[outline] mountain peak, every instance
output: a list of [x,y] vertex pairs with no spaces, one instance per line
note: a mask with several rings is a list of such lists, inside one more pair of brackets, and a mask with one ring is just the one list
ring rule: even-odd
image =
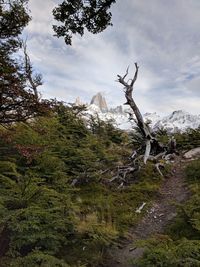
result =
[[78,106],[83,105],[82,100],[81,102],[80,97],[77,97],[75,101],[75,105]]
[[99,91],[97,94],[93,96],[91,102],[90,101],[91,106],[93,104],[99,107],[102,112],[107,112],[108,110],[107,104],[105,99]]
[[172,112],[172,115],[184,115],[189,114],[189,113],[183,110],[176,110]]

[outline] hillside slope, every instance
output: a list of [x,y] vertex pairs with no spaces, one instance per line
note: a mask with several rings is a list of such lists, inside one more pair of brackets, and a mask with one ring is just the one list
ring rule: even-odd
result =
[[171,175],[164,180],[160,189],[158,197],[150,209],[144,211],[145,214],[143,218],[139,223],[137,227],[130,229],[129,238],[123,241],[123,244],[121,244],[120,248],[113,249],[110,253],[104,266],[109,267],[131,267],[136,266],[131,263],[131,260],[136,259],[142,256],[144,249],[138,247],[135,243],[136,241],[145,239],[155,234],[160,234],[164,232],[165,227],[177,214],[175,204],[183,202],[188,199],[189,195],[189,191],[185,183],[184,178],[184,169],[187,163],[182,161],[180,157],[178,157],[173,164]]

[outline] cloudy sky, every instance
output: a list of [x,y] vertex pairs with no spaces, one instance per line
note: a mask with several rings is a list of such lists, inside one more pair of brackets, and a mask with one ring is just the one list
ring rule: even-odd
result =
[[44,97],[55,98],[69,102],[73,102],[78,95],[84,102],[89,102],[92,96],[98,92],[102,92],[106,98],[109,106],[121,105],[125,102],[122,86],[116,82],[116,74],[123,74],[130,64],[130,79],[134,73],[134,61],[140,65],[138,80],[135,86],[134,97],[142,112],[157,112],[161,114],[166,114],[181,108],[194,114],[200,114],[200,0],[122,0],[118,0],[111,10],[113,15],[113,26],[97,36],[87,33],[82,38],[75,36],[72,47],[66,46],[63,40],[53,37],[52,24],[55,23],[51,14],[53,8],[60,0],[30,0],[29,6],[31,11],[32,19],[24,34],[28,39],[28,45],[30,56],[36,70],[40,71],[43,75],[44,85],[40,88]]

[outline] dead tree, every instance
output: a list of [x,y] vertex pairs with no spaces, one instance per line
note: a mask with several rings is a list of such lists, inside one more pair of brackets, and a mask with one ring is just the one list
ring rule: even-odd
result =
[[[159,161],[160,159],[167,160],[167,155],[175,152],[174,146],[172,144],[176,144],[174,139],[170,141],[171,146],[167,147],[165,146],[158,141],[151,129],[149,125],[145,123],[142,115],[140,111],[133,98],[133,91],[134,85],[137,79],[139,67],[137,63],[135,63],[135,71],[134,75],[132,79],[125,80],[128,74],[129,69],[128,67],[124,76],[118,75],[118,82],[124,86],[126,101],[125,105],[129,105],[132,111],[135,116],[135,120],[131,115],[131,119],[135,121],[141,132],[144,139],[145,151],[143,156],[141,153],[142,149],[138,149],[133,152],[130,158],[131,162],[127,168],[120,168],[120,172],[110,181],[112,181],[119,177],[119,176],[123,177],[122,184],[124,184],[126,178],[126,174],[131,170],[131,172],[139,170],[140,166],[138,166],[138,160],[139,162],[142,156],[145,165],[148,159],[149,160],[155,163],[155,167],[161,176],[163,176],[162,171],[161,173],[160,167],[164,167],[164,164]],[[137,163],[137,169],[135,167]],[[120,183],[121,188],[122,187]],[[123,176],[122,174],[123,171]]]
[[14,60],[8,55],[2,52],[0,58],[0,65],[2,66],[0,72],[0,124],[4,125],[13,123],[18,122],[24,122],[34,117],[39,116],[46,115],[49,111],[49,107],[55,103],[51,102],[48,100],[42,99],[38,91],[38,87],[42,84],[42,78],[40,74],[35,74],[32,67],[30,59],[28,55],[26,47],[26,43],[24,43],[19,40],[23,49],[24,55],[24,59],[23,63],[19,63]]
[[30,58],[27,52],[27,48],[26,41],[22,41],[21,44],[23,49],[24,57],[24,63],[25,75],[29,84],[28,85],[29,87],[32,91],[36,101],[39,101],[40,97],[39,98],[38,87],[42,85],[42,75],[39,73],[33,74],[33,68],[31,63]]
[[134,85],[137,79],[139,67],[136,62],[135,64],[135,69],[136,67],[135,73],[133,78],[128,80],[129,81],[125,81],[126,76],[127,78],[129,68],[127,68],[126,72],[127,73],[123,76],[118,75],[118,81],[124,86],[125,92],[126,101],[125,105],[129,105],[133,112],[136,118],[136,122],[141,131],[142,134],[144,138],[146,147],[144,157],[144,163],[146,164],[147,161],[149,157],[150,153],[153,149],[157,151],[159,151],[161,147],[158,142],[156,138],[152,136],[149,126],[146,125],[144,121],[141,113],[132,96],[133,90]]

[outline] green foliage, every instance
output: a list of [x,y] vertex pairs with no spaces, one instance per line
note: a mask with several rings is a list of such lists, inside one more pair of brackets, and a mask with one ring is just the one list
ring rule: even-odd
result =
[[68,236],[73,233],[73,218],[69,198],[64,194],[60,194],[54,190],[46,188],[40,191],[36,188],[31,188],[31,192],[21,199],[21,203],[25,205],[9,206],[10,213],[7,223],[7,228],[12,234],[10,244],[10,253],[14,254],[17,251],[25,252],[39,247],[42,250],[54,255],[55,253],[59,251],[60,247],[67,242]]
[[157,128],[156,135],[156,136],[159,142],[160,142],[167,145],[167,144],[169,141],[169,136],[167,132],[167,130],[162,127],[158,129]]
[[198,183],[199,185],[200,181],[200,160],[196,160],[196,161],[191,162],[189,166],[188,165],[185,171],[186,172],[186,176],[187,180],[191,182],[192,183]]
[[68,263],[67,265],[63,260],[60,260],[56,258],[53,256],[43,253],[40,251],[35,250],[24,257],[18,257],[12,261],[10,262],[5,266],[14,267],[28,267],[26,266],[35,267],[69,267]]
[[57,7],[53,10],[53,14],[55,19],[62,24],[58,26],[54,24],[53,28],[56,33],[56,37],[64,37],[65,42],[67,45],[71,45],[72,34],[76,34],[83,35],[85,29],[94,34],[101,32],[106,29],[109,25],[113,25],[110,23],[112,14],[108,11],[112,4],[116,2],[115,0],[91,0],[87,1],[81,0],[77,0],[73,1],[65,0]]
[[152,240],[148,241],[148,247],[145,252],[143,258],[137,262],[137,266],[141,267],[145,266],[168,267],[186,267],[184,266],[196,267],[200,265],[200,240],[189,240],[185,239],[185,238],[175,242],[169,238],[167,236],[163,238],[163,236],[158,236]]
[[121,130],[115,127],[114,125],[114,121],[112,120],[102,121],[97,114],[96,116],[91,116],[90,119],[89,126],[93,134],[100,136],[102,139],[103,140],[107,141],[107,145],[112,144],[110,143],[121,144],[124,142],[125,142],[125,133]]
[[22,1],[16,0],[12,0],[8,2],[7,2],[3,0],[0,4],[0,26],[1,30],[0,35],[1,39],[7,39],[5,38],[15,37],[19,35],[27,24],[29,22],[30,18],[27,12],[25,4],[27,3],[27,0],[20,0]]
[[0,164],[0,172],[3,178],[4,175],[10,177],[17,178],[19,175],[17,171],[17,167],[15,163],[8,161],[1,161]]
[[180,149],[191,149],[200,146],[200,128],[196,128],[198,129],[188,129],[186,132],[182,133],[177,133],[176,132],[175,137],[177,141],[177,148]]
[[189,200],[185,204],[180,205],[178,214],[174,220],[170,223],[166,230],[166,234],[169,236],[158,236],[141,244],[146,247],[146,249],[143,257],[137,262],[137,266],[179,266],[200,266],[200,160],[196,160],[191,162],[185,169],[186,179],[190,188],[192,194]]
[[[142,132],[140,128],[137,125],[133,127],[133,131],[130,134],[130,138],[131,142],[136,149],[140,148],[144,149],[142,150],[145,151],[145,139]],[[147,123],[146,126],[148,126]]]
[[143,201],[148,202],[155,197],[160,181],[160,177],[151,163],[132,178],[132,185],[119,191],[115,186],[109,183],[117,166],[126,163],[132,149],[128,146],[128,135],[113,127],[111,122],[103,122],[98,119],[91,119],[89,126],[81,118],[79,111],[74,107],[66,107],[62,104],[55,109],[50,118],[39,117],[27,123],[18,123],[11,125],[8,129],[0,128],[0,152],[0,172],[0,240],[6,240],[3,245],[0,241],[1,264],[5,266],[41,266],[74,266],[82,266],[86,265],[95,266],[101,262],[106,248],[116,243],[118,238],[126,233],[129,227],[135,224],[141,216],[134,212]]
[[37,87],[42,84],[40,74],[33,74],[33,69],[26,51],[24,49],[24,60],[20,59],[17,53],[22,47],[22,41],[20,36],[24,28],[30,20],[27,4],[28,0],[8,0],[10,1],[1,0],[0,3],[0,78],[1,76],[0,85],[0,97],[1,101],[0,110],[0,124],[6,124],[18,121],[24,121],[37,115],[47,113],[49,105],[49,101],[39,99],[38,96]]

